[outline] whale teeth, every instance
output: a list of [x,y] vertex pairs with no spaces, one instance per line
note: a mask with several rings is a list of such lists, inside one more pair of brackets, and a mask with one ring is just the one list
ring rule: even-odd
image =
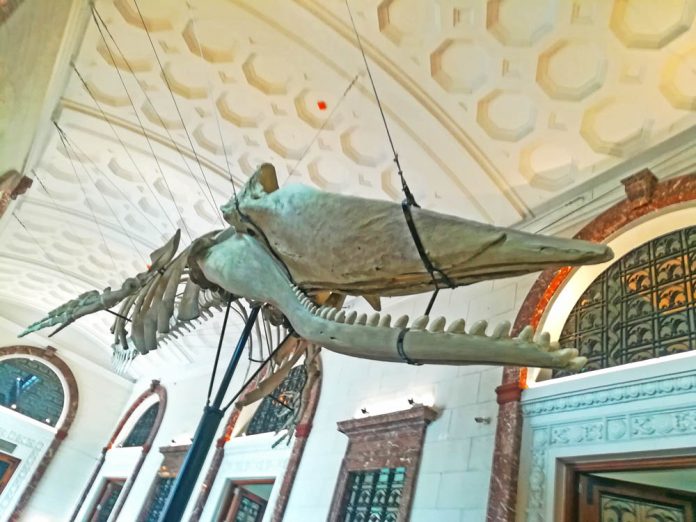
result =
[[391,315],[389,314],[384,314],[380,319],[378,325],[380,327],[390,327],[391,319]]
[[491,337],[495,339],[505,338],[509,337],[511,325],[510,321],[503,321],[496,326]]
[[379,322],[380,318],[380,314],[378,313],[374,313],[369,316],[369,317],[367,321],[367,326],[377,326]]
[[519,337],[519,339],[527,342],[531,342],[533,340],[534,332],[534,328],[530,325],[526,325],[520,333],[518,337]]
[[482,321],[477,321],[471,328],[469,334],[472,335],[476,335],[480,336],[485,335],[486,329],[488,325],[488,322],[484,320],[480,320]]
[[316,314],[319,309],[319,307],[315,305],[312,305],[309,309],[311,313]]
[[465,320],[463,319],[458,319],[451,323],[447,329],[447,332],[450,333],[462,334],[465,333]]
[[587,362],[587,358],[582,356],[578,356],[570,360],[566,368],[570,370],[579,370],[583,368]]
[[539,335],[538,343],[543,350],[545,351],[549,351],[551,342],[550,341],[550,335],[548,332],[544,332]]
[[345,323],[348,324],[354,324],[358,314],[357,313],[355,310],[352,310],[347,316],[345,320]]
[[327,306],[322,306],[319,310],[318,314],[320,317],[325,319],[329,312],[332,308]]
[[411,328],[414,330],[423,330],[425,329],[427,325],[429,320],[429,316],[428,315],[424,315],[415,319],[412,324]]
[[326,317],[329,320],[333,320],[336,316],[338,314],[339,310],[335,308],[332,308],[328,313]]
[[355,324],[360,325],[365,325],[367,321],[367,314],[363,313],[361,313],[357,318],[355,322]]
[[446,320],[445,317],[440,316],[432,321],[428,329],[430,332],[435,333],[443,332],[446,324]]
[[408,323],[409,317],[408,315],[402,315],[395,321],[393,326],[396,328],[402,328],[406,327]]
[[346,315],[345,311],[342,310],[338,312],[335,317],[334,320],[339,323],[343,323],[345,320]]

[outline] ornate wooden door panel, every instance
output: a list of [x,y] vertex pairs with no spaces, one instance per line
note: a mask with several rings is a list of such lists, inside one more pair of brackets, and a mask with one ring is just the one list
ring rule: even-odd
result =
[[696,494],[600,478],[589,475],[579,475],[579,485],[577,520],[583,522],[694,522],[696,513]]
[[0,453],[0,494],[9,482],[13,474],[19,465],[21,460],[11,456],[4,453]]

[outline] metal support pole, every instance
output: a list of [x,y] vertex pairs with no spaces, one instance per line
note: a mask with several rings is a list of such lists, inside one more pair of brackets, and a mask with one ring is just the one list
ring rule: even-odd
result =
[[206,406],[188,452],[167,500],[165,507],[160,518],[160,522],[179,522],[182,518],[191,496],[207,454],[210,449],[224,412],[221,406],[233,375],[246,345],[259,311],[259,306],[254,306],[250,313],[214,399],[212,404]]

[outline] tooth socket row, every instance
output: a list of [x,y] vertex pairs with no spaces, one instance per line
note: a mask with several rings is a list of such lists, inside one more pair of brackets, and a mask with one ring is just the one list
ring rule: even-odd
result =
[[[409,315],[402,315],[391,324],[391,315],[375,313],[368,315],[364,313],[359,314],[355,311],[348,312],[327,306],[317,307],[303,291],[297,287],[292,288],[300,303],[312,313],[323,319],[345,324],[353,324],[374,327],[381,327],[402,329],[407,327],[411,330],[425,330],[434,333],[466,334],[476,336],[486,336],[486,331],[488,327],[488,322],[484,320],[474,323],[467,333],[464,319],[458,319],[454,321],[445,329],[446,319],[440,315],[431,321],[429,315],[424,315],[417,318],[408,327]],[[493,339],[502,339],[509,338],[511,326],[510,321],[503,321],[496,326],[489,337]],[[535,331],[533,327],[528,325],[520,333],[517,338],[524,342],[533,343]],[[539,336],[537,343],[544,349],[553,349],[549,334],[545,332]]]

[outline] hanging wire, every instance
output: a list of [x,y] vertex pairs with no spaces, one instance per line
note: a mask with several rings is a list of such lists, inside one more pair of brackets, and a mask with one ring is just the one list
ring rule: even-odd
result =
[[69,277],[67,273],[63,269],[47,252],[29,229],[16,214],[13,210],[12,215],[29,236],[31,239],[41,251],[46,259],[57,271],[63,275],[65,281],[70,283],[74,287],[77,294],[84,292],[74,281],[75,277]]
[[137,0],[133,0],[140,19],[149,41],[162,75],[164,81],[167,88],[179,118],[181,122],[192,152],[200,170],[201,174],[211,196],[213,209],[224,227],[225,223],[220,210],[216,202],[210,185],[208,181],[192,140],[185,123],[178,104],[170,85],[169,80],[165,72],[161,61],[157,52],[153,41],[138,4]]
[[288,339],[296,333],[291,329],[271,353],[264,361],[245,382],[222,409],[223,412],[227,411],[235,402],[246,389],[258,376],[268,363],[272,361],[274,357],[283,346]]
[[[225,160],[226,167],[233,190],[233,195],[236,199],[236,191],[235,182],[229,160],[222,131],[222,128],[218,112],[212,97],[208,96],[212,105],[212,112],[214,116]],[[196,19],[194,16],[190,16],[193,37],[198,49],[198,56],[204,60],[202,47],[198,39],[196,25]],[[206,74],[206,80],[209,94],[214,90],[208,74]],[[188,14],[191,15],[191,3],[187,2]]]
[[73,158],[67,143],[67,138],[61,128],[56,121],[52,121],[59,134],[59,136],[71,165],[74,173],[84,197],[98,231],[100,235],[105,248],[109,255],[115,272],[118,271],[113,254],[106,241],[103,231],[94,211],[90,200],[87,195],[74,163]]
[[402,189],[409,205],[419,207],[414,198],[405,179],[399,159],[389,128],[372,74],[367,59],[358,30],[357,29],[348,0],[344,0],[349,15],[352,26],[372,88],[375,98],[383,123],[384,127],[393,155],[393,160],[397,168],[397,172],[400,178]]
[[[98,191],[123,233],[128,239],[135,251],[141,258],[144,264],[147,264],[147,259],[137,246],[132,237],[123,225],[117,214],[103,192],[102,191]],[[82,162],[79,162],[92,185],[96,187],[95,181],[88,169]],[[69,146],[76,157],[78,155],[67,135],[64,134],[65,138],[65,145]]]
[[[91,157],[78,145],[74,141],[70,140],[69,141],[73,150],[77,151],[81,156],[85,157],[92,166],[101,176],[104,179],[115,189],[130,206],[156,229],[159,234],[164,234],[159,228],[143,211],[133,200],[133,198],[127,195],[111,178],[111,176],[107,175]],[[173,222],[166,216],[172,225],[175,226]]]
[[[411,212],[412,207],[420,208],[413,196],[405,179],[385,115],[360,36],[349,4],[349,0],[345,0],[346,7],[350,18],[351,23],[371,85],[372,89],[383,123],[386,134],[393,154],[393,160],[397,168],[405,198],[401,206],[409,230],[422,263],[430,275],[434,289],[433,293],[425,311],[425,316],[430,313],[440,290],[440,281],[451,288],[455,288],[456,284],[440,269],[433,264],[422,242]],[[406,330],[400,333],[397,349],[403,360],[411,364],[413,363],[403,354],[403,340]]]
[[[114,135],[136,170],[142,182],[147,188],[161,209],[163,214],[175,230],[177,228],[160,201],[157,197],[149,184],[146,180],[138,164],[133,157],[129,149],[125,144],[108,117],[105,113],[101,104],[97,99],[79,71],[74,63],[72,63],[72,68],[85,89],[98,109],[103,119],[108,125]],[[163,233],[152,221],[148,220],[157,230],[159,234]],[[140,212],[142,215],[142,212],[139,208]],[[137,207],[133,204],[136,209]]]
[[213,386],[220,357],[227,324],[231,307],[234,299],[231,296],[228,301],[224,317],[221,331],[219,336],[219,340],[215,356],[213,368],[209,383],[206,401],[206,406],[210,406],[210,398],[211,400]]
[[[108,27],[101,17],[94,4],[92,4],[92,15],[103,42],[106,48],[112,63],[116,63],[115,58],[107,41],[103,31],[106,31],[123,61],[126,65],[135,82],[140,88],[146,99],[149,104],[158,118],[169,139],[181,157],[184,165],[200,188],[200,185],[190,169],[181,151],[164,123],[162,118],[152,102],[149,96],[141,84],[137,80],[137,75],[123,53]],[[180,218],[182,226],[191,242],[193,237],[176,203],[176,199],[155,151],[135,104],[118,67],[115,67],[118,76],[131,105],[142,133],[145,138],[153,158],[161,175],[174,206]]]
[[300,156],[286,178],[285,183],[292,177],[295,172],[325,128],[332,119],[333,116],[357,81],[360,75],[355,75],[349,84],[343,92],[341,96],[319,128],[316,132],[313,137]]

